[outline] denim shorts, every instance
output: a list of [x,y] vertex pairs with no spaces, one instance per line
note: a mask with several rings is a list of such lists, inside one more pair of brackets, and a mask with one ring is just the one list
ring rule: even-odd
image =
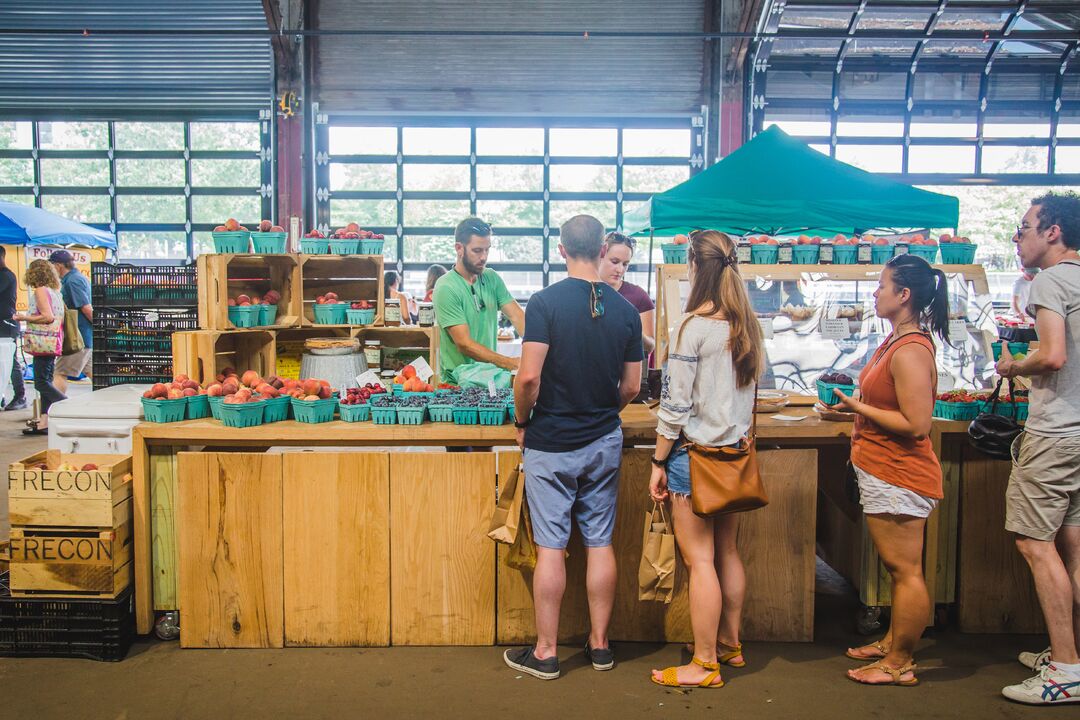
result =
[[668,489],[670,493],[689,496],[691,492],[688,446],[684,444],[674,448],[667,460],[667,469]]

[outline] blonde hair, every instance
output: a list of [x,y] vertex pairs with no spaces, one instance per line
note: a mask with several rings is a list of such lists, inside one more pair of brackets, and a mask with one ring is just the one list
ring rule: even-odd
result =
[[687,315],[679,329],[676,345],[681,338],[682,332],[691,317],[722,314],[730,327],[729,345],[738,387],[744,387],[757,381],[764,369],[763,332],[754,312],[743,279],[739,273],[736,244],[730,236],[718,231],[707,230],[691,232],[687,263],[693,263],[694,275],[687,304]]
[[24,280],[27,285],[32,288],[43,287],[48,287],[54,289],[60,289],[60,280],[56,270],[52,263],[44,259],[36,259],[31,262],[27,269]]

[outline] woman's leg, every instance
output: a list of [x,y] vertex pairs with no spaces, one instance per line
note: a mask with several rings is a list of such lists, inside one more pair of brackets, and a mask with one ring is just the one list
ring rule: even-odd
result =
[[[892,602],[890,631],[891,645],[881,662],[891,667],[900,668],[912,662],[914,650],[927,624],[930,614],[930,600],[923,574],[922,561],[925,519],[906,516],[880,515],[866,515],[867,524],[877,552],[892,577]],[[892,678],[881,670],[851,670],[849,676],[860,681],[872,683],[887,682]],[[907,674],[900,679],[909,680],[912,674]]]
[[[741,618],[746,591],[746,580],[745,569],[737,548],[738,514],[725,514],[714,518],[715,567],[717,568],[722,595],[722,610],[717,639],[722,643],[733,649],[739,646],[740,638]],[[737,657],[731,659],[737,664],[741,658]]]
[[50,407],[54,402],[67,398],[52,383],[56,358],[52,356],[35,356],[33,361],[34,373],[34,384],[41,401],[41,415],[47,415]]
[[[706,663],[716,663],[716,642],[723,598],[714,563],[714,535],[712,518],[702,518],[694,514],[688,497],[672,494],[672,516],[677,544],[689,572],[689,596],[691,620],[697,659]],[[679,681],[683,683],[696,683],[705,679],[710,672],[692,663],[678,668]],[[660,671],[653,670],[654,676],[660,680]]]

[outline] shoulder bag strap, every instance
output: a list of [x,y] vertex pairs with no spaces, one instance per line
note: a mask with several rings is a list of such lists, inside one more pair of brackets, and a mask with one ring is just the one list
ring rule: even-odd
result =
[[750,431],[748,438],[752,444],[756,439],[757,415],[756,407],[758,399],[759,384],[755,380],[754,397],[752,408],[752,421]]

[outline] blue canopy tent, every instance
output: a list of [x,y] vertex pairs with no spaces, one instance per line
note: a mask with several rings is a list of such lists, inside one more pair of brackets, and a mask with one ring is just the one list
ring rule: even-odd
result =
[[116,250],[117,246],[115,235],[108,231],[91,227],[33,206],[9,202],[0,200],[0,244],[33,246],[50,245],[77,245],[94,248],[98,247]]

